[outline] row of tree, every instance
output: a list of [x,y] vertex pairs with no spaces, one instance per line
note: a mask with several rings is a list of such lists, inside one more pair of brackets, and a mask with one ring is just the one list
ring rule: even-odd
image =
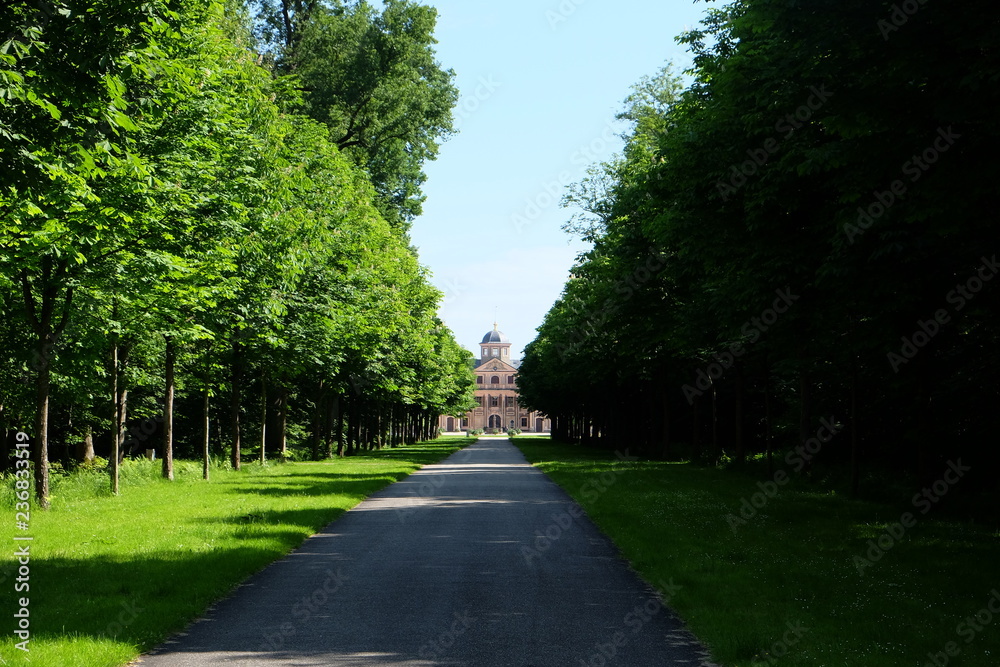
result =
[[823,0],[803,4],[771,0],[739,0],[708,12],[700,28],[681,36],[695,58],[688,87],[668,68],[636,85],[619,118],[630,123],[623,156],[596,167],[565,199],[579,210],[567,227],[595,244],[582,258],[526,353],[519,380],[525,400],[554,417],[557,436],[641,449],[652,455],[718,461],[781,453],[807,471],[817,459],[850,469],[851,488],[857,493],[865,466],[933,479],[948,459],[962,457],[986,484],[999,462],[993,442],[1000,423],[1000,281],[995,281],[1000,233],[994,210],[1000,131],[991,114],[1000,102],[1000,12],[988,2],[973,0],[956,5],[862,0]]
[[[118,491],[118,465],[124,456],[157,448],[166,478],[173,478],[173,451],[204,457],[207,478],[210,456],[225,442],[237,470],[251,432],[261,461],[269,449],[287,455],[288,439],[308,445],[313,458],[431,437],[438,414],[466,409],[473,396],[469,357],[435,315],[440,293],[430,285],[405,232],[419,206],[420,165],[448,133],[455,90],[433,56],[434,11],[411,2],[390,0],[380,14],[364,3],[210,3],[187,0],[73,2],[44,0],[0,6],[0,24],[9,30],[0,46],[0,283],[4,317],[0,327],[0,420],[8,450],[18,430],[33,433],[35,495],[43,506],[48,502],[49,456],[92,458],[94,443],[109,459],[112,491]],[[279,43],[265,30],[278,15],[289,20]]]

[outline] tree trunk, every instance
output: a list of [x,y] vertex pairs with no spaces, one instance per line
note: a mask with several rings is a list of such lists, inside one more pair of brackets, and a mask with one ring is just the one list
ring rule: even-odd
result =
[[[811,437],[810,433],[811,405],[811,387],[808,369],[804,367],[800,369],[799,378],[799,395],[800,403],[799,426],[799,445],[804,447],[806,442]],[[812,469],[811,460],[805,461],[804,471],[808,473]]]
[[41,302],[36,302],[33,285],[27,270],[22,270],[19,277],[28,321],[36,336],[36,445],[34,455],[34,465],[35,495],[40,509],[49,508],[48,430],[49,422],[49,407],[51,391],[51,366],[52,350],[58,337],[66,326],[73,296],[73,288],[66,289],[60,322],[54,326],[56,302],[59,298],[59,281],[65,278],[66,262],[60,262],[58,266],[53,266],[53,257],[45,256],[42,261],[42,273],[37,285],[41,290]]
[[239,471],[241,467],[241,427],[240,423],[241,393],[241,345],[235,337],[232,344],[233,355],[231,373],[231,391],[230,416],[232,436],[231,457],[231,462],[233,469]]
[[[110,436],[111,442],[111,451],[109,463],[109,469],[111,492],[116,496],[119,492],[119,448],[122,419],[122,409],[119,392],[119,353],[118,334],[113,334],[110,365],[111,369],[113,408],[113,416]],[[113,308],[113,318],[117,320],[117,303]]]
[[[48,439],[49,409],[51,374],[49,359],[44,353],[39,361],[36,398],[37,413],[36,418],[36,433],[37,441],[35,455],[35,472],[34,476],[36,500],[40,508],[45,509],[49,508]],[[39,349],[44,351],[44,347],[48,337],[39,339]]]
[[859,385],[858,378],[859,372],[857,355],[852,355],[850,415],[851,427],[851,467],[850,490],[851,498],[857,498],[860,490],[860,444],[858,402]]
[[700,404],[700,397],[696,396],[694,399],[692,409],[692,459],[697,462],[700,462],[702,456]]
[[661,458],[665,460],[669,458],[671,450],[670,394],[665,385],[661,390]]
[[267,402],[267,385],[266,374],[261,374],[261,402],[260,425],[260,450],[259,461],[262,466],[266,463],[266,442]]
[[324,402],[323,395],[323,382],[321,380],[315,400],[315,404],[312,421],[312,460],[316,461],[320,460],[320,447],[322,436],[322,429],[323,407]]
[[774,472],[773,467],[772,421],[772,417],[770,389],[770,371],[769,360],[765,351],[764,360],[764,387],[765,409],[765,439],[766,457],[769,477],[773,477]]
[[93,430],[91,424],[85,425],[84,440],[77,457],[80,462],[87,463],[93,462],[95,458],[95,453],[93,443]]
[[[332,458],[334,454],[333,440],[337,436],[337,424],[339,423],[340,407],[340,396],[336,394],[330,402],[326,428],[326,458]],[[337,449],[339,450],[339,440]]]
[[736,376],[735,415],[735,430],[734,435],[735,457],[737,461],[740,465],[744,464],[746,459],[744,424],[744,411],[745,383],[744,370],[741,362],[735,365]]
[[203,392],[203,430],[204,434],[203,441],[203,479],[207,481],[210,479],[210,465],[211,461],[210,456],[210,390],[206,377],[206,385]]
[[718,405],[717,386],[713,380],[711,389],[712,403],[712,430],[711,463],[713,466],[718,464],[720,457],[718,429]]
[[166,336],[165,363],[165,400],[163,408],[164,418],[164,428],[162,462],[162,476],[169,480],[174,480],[173,459],[173,409],[175,386],[176,347],[172,336]]
[[282,460],[285,460],[287,453],[287,420],[289,392],[284,382],[282,382],[282,389],[280,401],[279,420],[280,453]]

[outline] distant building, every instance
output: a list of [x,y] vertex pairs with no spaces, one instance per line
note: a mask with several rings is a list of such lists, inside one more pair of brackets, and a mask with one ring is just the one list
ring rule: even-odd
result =
[[529,411],[520,405],[517,384],[519,360],[511,359],[511,344],[507,336],[498,330],[495,322],[494,328],[485,335],[480,343],[481,357],[475,362],[476,388],[475,394],[478,406],[463,417],[441,416],[438,425],[448,432],[478,429],[504,431],[510,428],[518,428],[525,432],[551,432],[551,421],[541,413]]

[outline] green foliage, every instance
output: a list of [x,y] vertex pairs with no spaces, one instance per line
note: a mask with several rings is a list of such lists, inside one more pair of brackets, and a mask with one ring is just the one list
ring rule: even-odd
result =
[[927,2],[900,27],[897,4],[865,1],[794,3],[771,0],[739,0],[709,11],[700,27],[678,38],[694,55],[691,85],[684,91],[669,67],[635,86],[619,118],[631,122],[623,155],[591,169],[587,179],[570,190],[565,203],[579,209],[566,227],[595,244],[582,258],[525,354],[519,382],[525,402],[555,418],[555,437],[608,444],[627,439],[651,455],[717,462],[725,449],[736,462],[805,444],[831,415],[846,427],[819,455],[819,463],[848,466],[857,491],[863,463],[926,478],[950,458],[976,459],[983,486],[1000,459],[986,443],[1000,425],[995,409],[1000,292],[985,283],[972,299],[961,295],[981,272],[992,277],[998,236],[991,205],[1000,133],[985,111],[998,101],[999,27],[990,4],[978,0],[953,9]]
[[[233,4],[176,1],[135,5],[107,2],[80,14],[71,3],[40,3],[40,9],[9,5],[0,8],[0,20],[16,29],[0,51],[0,289],[4,305],[0,383],[0,418],[5,428],[30,430],[47,404],[54,442],[43,450],[59,458],[55,471],[71,467],[75,446],[90,432],[99,455],[110,457],[116,399],[128,410],[121,443],[126,457],[164,448],[166,377],[172,372],[176,406],[172,445],[188,453],[201,452],[203,399],[208,396],[211,428],[225,420],[233,467],[240,466],[239,438],[260,452],[260,428],[271,434],[264,446],[289,460],[295,447],[311,448],[316,459],[326,452],[394,446],[430,435],[436,414],[467,409],[474,389],[467,356],[435,315],[441,294],[431,286],[397,221],[388,222],[377,176],[331,134],[330,118],[310,119],[295,78],[277,77],[248,49],[253,40],[242,9]],[[454,94],[447,86],[403,90],[413,69],[430,65],[434,12],[402,2],[377,15],[365,6],[347,12],[369,26],[368,49],[385,51],[398,82],[373,82],[382,113],[408,114],[405,97],[416,95],[447,124]],[[429,159],[439,131],[428,126],[397,127],[428,145],[404,159]],[[374,149],[374,121],[367,117],[364,146],[383,162],[405,158],[381,139]],[[319,54],[310,64],[340,78],[347,63],[325,62]],[[120,476],[137,484],[136,466],[125,461]],[[48,466],[40,465],[36,491],[41,496]],[[296,2],[304,30],[310,7]],[[398,38],[407,54],[387,53]],[[214,437],[207,459],[222,454]],[[383,86],[398,87],[398,99]]]
[[439,143],[452,133],[452,110],[459,94],[453,84],[454,72],[442,69],[434,52],[437,12],[434,8],[406,0],[388,0],[380,13],[365,1],[320,3],[283,0],[279,3],[264,2],[257,15],[259,35],[267,48],[276,54],[276,72],[293,74],[304,90],[301,108],[304,113],[328,127],[332,141],[368,175],[378,195],[375,201],[381,215],[396,228],[404,231],[421,210],[423,198],[420,189],[426,178],[421,170],[423,163],[437,157]]

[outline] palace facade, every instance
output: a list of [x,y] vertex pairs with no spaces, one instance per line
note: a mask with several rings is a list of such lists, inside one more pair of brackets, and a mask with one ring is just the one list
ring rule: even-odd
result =
[[495,327],[485,335],[480,344],[481,357],[475,362],[476,389],[475,393],[478,406],[461,417],[441,416],[438,425],[447,432],[452,432],[482,429],[488,433],[492,430],[502,432],[512,428],[518,428],[524,432],[551,432],[551,421],[541,413],[527,410],[520,405],[517,384],[518,367],[521,361],[511,359],[511,344],[508,338]]

